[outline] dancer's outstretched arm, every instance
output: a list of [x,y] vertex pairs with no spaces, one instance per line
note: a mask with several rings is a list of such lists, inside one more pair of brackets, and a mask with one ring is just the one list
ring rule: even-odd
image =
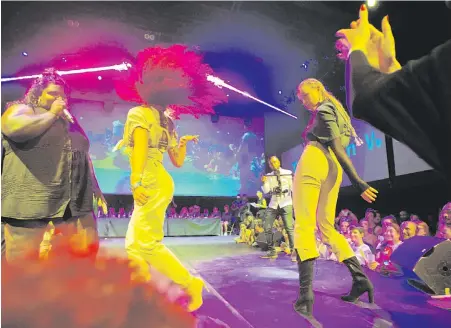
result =
[[182,137],[181,137],[179,142],[177,146],[168,149],[168,153],[171,161],[174,166],[178,168],[182,167],[185,159],[186,157],[186,146],[187,142],[192,141],[196,143],[198,142],[198,136],[187,135]]

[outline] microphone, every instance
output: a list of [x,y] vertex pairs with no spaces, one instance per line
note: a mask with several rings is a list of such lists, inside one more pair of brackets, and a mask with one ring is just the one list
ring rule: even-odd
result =
[[62,112],[65,119],[66,120],[69,122],[73,124],[75,122],[73,117],[70,112],[66,109],[65,110],[64,108]]

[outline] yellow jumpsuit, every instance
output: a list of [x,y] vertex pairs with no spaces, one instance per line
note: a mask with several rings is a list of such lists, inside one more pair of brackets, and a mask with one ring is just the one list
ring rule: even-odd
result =
[[302,262],[320,256],[317,246],[315,231],[317,227],[321,230],[323,242],[330,245],[340,262],[354,256],[354,252],[345,238],[335,229],[334,224],[337,200],[342,179],[343,170],[332,150],[326,146],[327,142],[340,137],[344,148],[349,144],[350,136],[350,131],[342,117],[335,112],[329,105],[322,105],[318,110],[309,131],[306,135],[309,141],[302,154],[295,173],[293,183],[293,204],[295,215],[295,226],[294,231],[295,247]]
[[147,160],[142,179],[142,184],[149,193],[149,199],[142,207],[135,202],[134,209],[128,228],[125,241],[125,246],[129,259],[139,265],[140,272],[145,278],[150,279],[149,265],[183,287],[188,288],[194,278],[172,252],[163,244],[165,212],[174,195],[174,181],[163,165],[163,155],[169,148],[178,146],[176,130],[170,131],[160,126],[159,115],[157,109],[144,107],[135,107],[130,110],[127,117],[122,144],[128,147],[133,147],[132,135],[135,128],[140,127],[149,131],[149,144]]

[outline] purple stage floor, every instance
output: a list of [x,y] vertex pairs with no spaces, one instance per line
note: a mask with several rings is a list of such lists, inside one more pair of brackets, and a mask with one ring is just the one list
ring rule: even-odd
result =
[[[235,244],[232,237],[188,237],[166,238],[165,242],[178,257],[191,269],[205,280],[211,291],[204,295],[204,305],[199,311],[200,316],[212,318],[233,328],[249,327],[262,328],[299,328],[311,326],[308,322],[295,313],[291,306],[297,295],[298,283],[297,264],[291,262],[288,256],[281,255],[277,260],[268,260],[260,259],[261,251],[248,246]],[[364,303],[357,305],[346,303],[340,300],[340,295],[350,291],[351,278],[345,266],[331,261],[316,261],[314,286],[315,296],[314,316],[326,328],[353,327],[357,328],[378,327],[422,327],[447,328],[451,327],[451,312],[428,304],[429,297],[408,285],[402,277],[390,278],[381,276],[373,272],[368,273],[375,286],[375,297],[377,308],[367,308]],[[118,250],[123,247],[123,239],[110,240],[103,241],[102,246],[109,250],[114,249]],[[362,300],[367,301],[366,295]]]

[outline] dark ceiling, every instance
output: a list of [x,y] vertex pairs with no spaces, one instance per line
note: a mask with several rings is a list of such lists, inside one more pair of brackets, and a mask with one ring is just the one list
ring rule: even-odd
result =
[[[341,89],[343,82],[343,65],[335,60],[323,60],[329,56],[333,57],[334,32],[338,29],[346,26],[352,18],[356,16],[360,2],[256,2],[252,1],[232,2],[44,2],[14,2],[2,1],[2,52],[6,54],[16,40],[25,36],[32,36],[40,24],[72,19],[81,16],[101,17],[118,20],[145,30],[161,32],[163,42],[183,42],[180,38],[181,32],[193,23],[207,21],[212,10],[229,16],[236,12],[249,12],[266,17],[285,26],[291,38],[299,43],[314,44],[320,62],[315,76],[322,79],[341,98],[345,95]],[[451,37],[451,11],[446,8],[444,2],[390,2],[381,2],[378,8],[370,11],[370,18],[377,26],[384,15],[388,14],[397,42],[398,57],[402,63],[425,54],[438,44]],[[246,81],[255,87],[258,98],[282,107],[284,102],[293,101],[288,94],[278,98],[272,96],[275,87],[269,78],[269,69],[278,69],[266,67],[250,54],[233,55],[225,53],[206,53],[206,61],[215,68],[227,68],[241,73]],[[240,116],[244,112],[251,116],[260,115],[267,109],[262,110],[261,105],[250,103],[218,108],[219,112]],[[104,86],[107,90],[114,84],[105,82]],[[301,59],[297,66],[302,65]]]

